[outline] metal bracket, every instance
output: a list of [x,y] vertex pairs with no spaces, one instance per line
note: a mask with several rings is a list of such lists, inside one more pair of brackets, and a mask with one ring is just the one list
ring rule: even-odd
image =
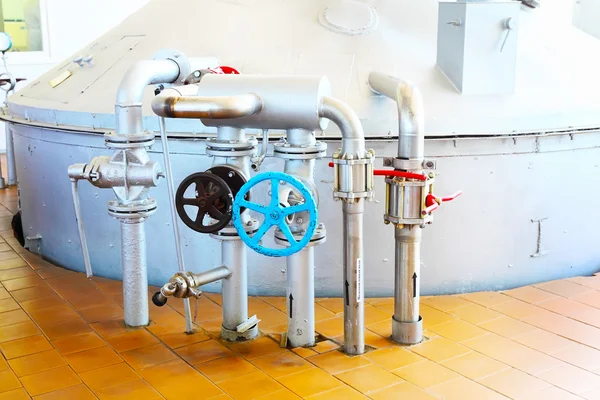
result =
[[383,165],[388,167],[392,167],[399,170],[403,170],[407,171],[424,169],[429,170],[436,170],[436,161],[431,159],[415,160],[411,160],[401,159],[393,157],[383,157]]
[[545,255],[549,252],[545,250],[542,250],[542,221],[546,220],[549,218],[547,217],[543,217],[541,218],[535,219],[531,219],[532,224],[533,223],[537,223],[537,233],[536,252],[530,255],[530,257],[535,258],[537,258]]
[[39,255],[41,255],[41,242],[42,236],[38,234],[38,235],[31,237],[29,237],[29,236],[25,238],[25,246],[23,246],[33,253]]

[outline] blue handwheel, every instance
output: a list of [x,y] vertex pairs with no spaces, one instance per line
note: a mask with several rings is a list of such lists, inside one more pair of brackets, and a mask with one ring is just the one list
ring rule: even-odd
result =
[[[303,249],[310,241],[317,227],[318,215],[315,201],[310,191],[300,180],[290,175],[279,172],[266,172],[256,176],[243,185],[238,192],[233,203],[233,211],[232,218],[234,226],[242,240],[255,251],[266,256],[277,257],[289,256]],[[286,216],[305,211],[309,213],[309,222],[303,238],[299,241],[295,239],[286,221]],[[245,200],[246,195],[254,186],[264,181],[271,181],[271,199],[270,204],[266,206]],[[280,182],[287,182],[304,197],[305,203],[286,207],[281,204],[278,191]],[[269,229],[274,226],[278,227],[291,245],[286,248],[268,248],[261,245],[260,241]],[[264,215],[264,221],[252,237],[245,231],[241,216],[242,207]]]

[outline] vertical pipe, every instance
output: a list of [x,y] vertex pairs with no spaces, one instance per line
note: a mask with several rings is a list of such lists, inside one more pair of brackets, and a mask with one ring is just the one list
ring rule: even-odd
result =
[[400,323],[411,323],[418,322],[420,318],[419,313],[420,285],[420,245],[422,230],[418,225],[405,225],[405,227],[395,229],[395,267],[394,314],[393,331],[392,336],[395,341],[402,343],[419,343],[420,339],[414,337],[404,329],[400,329]]
[[72,186],[72,192],[73,200],[80,239],[84,261],[85,268],[86,272],[86,276],[89,278],[93,275],[92,270],[88,249],[84,228],[81,212],[80,203],[78,193],[77,182],[76,178],[71,180]]
[[[160,131],[163,148],[163,158],[166,171],[167,185],[169,193],[169,198],[172,224],[175,241],[176,250],[179,272],[185,272],[185,267],[182,248],[180,241],[180,233],[178,227],[178,221],[175,203],[174,204],[175,195],[174,184],[170,159],[168,139],[166,129],[165,118],[159,118]],[[190,303],[190,299],[188,298],[183,299],[184,311],[184,315],[186,322],[186,333],[193,333],[193,328]]]
[[245,244],[239,239],[221,241],[222,264],[231,270],[231,277],[222,281],[222,293],[223,327],[230,331],[236,331],[236,327],[248,319],[247,284],[247,250]]
[[344,253],[343,257],[344,269],[344,291],[345,295],[344,312],[345,341],[344,347],[347,354],[364,354],[364,263],[363,230],[364,198],[353,200],[343,200],[343,237]]
[[121,229],[123,284],[124,308],[124,314],[125,325],[134,327],[143,326],[149,324],[148,299],[148,285],[146,255],[146,242],[144,222],[144,217],[133,219],[121,219]]
[[5,124],[6,128],[6,146],[7,168],[7,175],[8,181],[7,183],[9,186],[17,184],[17,178],[15,158],[13,136],[13,132],[10,128],[9,124]]
[[287,257],[287,289],[286,293],[288,324],[288,341],[292,347],[313,346],[315,342],[314,293],[314,247],[306,247],[297,253]]

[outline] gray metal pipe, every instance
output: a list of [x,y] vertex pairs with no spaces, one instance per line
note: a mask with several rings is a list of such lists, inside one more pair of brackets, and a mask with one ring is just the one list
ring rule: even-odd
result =
[[152,108],[155,114],[163,117],[176,118],[185,118],[200,119],[204,118],[213,120],[232,119],[237,119],[259,114],[263,107],[262,99],[257,94],[242,94],[233,96],[214,96],[210,97],[204,96],[158,96],[153,99],[152,104]]
[[315,342],[314,290],[314,247],[310,246],[292,255],[287,257],[287,288],[286,293],[288,324],[288,341],[292,347],[298,347],[313,346]]
[[342,158],[364,158],[365,152],[365,142],[363,129],[360,120],[350,106],[343,102],[332,97],[324,96],[320,101],[318,113],[320,117],[329,119],[337,125],[341,132],[342,136]]
[[125,325],[135,327],[148,325],[149,321],[148,304],[148,285],[146,251],[146,240],[144,222],[145,218],[137,218],[133,219],[121,219],[121,249],[123,280],[124,314]]
[[240,238],[235,240],[225,240],[221,241],[221,246],[222,262],[231,272],[231,277],[222,281],[222,293],[223,327],[230,331],[235,331],[237,326],[244,322],[248,319],[247,266],[247,248]]
[[83,220],[82,220],[80,204],[78,192],[78,181],[75,179],[71,179],[72,193],[73,201],[78,228],[82,250],[86,275],[88,278],[93,275],[92,270],[88,248],[84,228]]
[[5,125],[6,129],[6,147],[7,169],[7,182],[8,186],[17,185],[17,177],[15,155],[13,136],[13,132],[10,128],[10,124],[6,123]]
[[172,83],[178,78],[180,71],[179,66],[173,60],[143,60],[135,63],[128,71],[123,78],[118,89],[115,107],[116,123],[116,133],[124,135],[140,134],[143,132],[142,115],[142,101],[145,90],[149,85],[161,83]]
[[398,157],[402,159],[423,159],[424,155],[424,116],[422,95],[417,87],[411,83],[391,76],[376,72],[371,72],[369,76],[369,85],[374,92],[385,96],[393,100],[397,103],[399,126],[398,153]]
[[343,256],[344,272],[344,289],[345,293],[344,314],[344,348],[347,354],[364,354],[364,260],[363,231],[364,199],[343,201],[343,242],[344,252]]
[[191,274],[193,278],[195,288],[198,287],[221,280],[227,279],[232,276],[232,271],[226,266],[220,266],[213,269],[204,272]]

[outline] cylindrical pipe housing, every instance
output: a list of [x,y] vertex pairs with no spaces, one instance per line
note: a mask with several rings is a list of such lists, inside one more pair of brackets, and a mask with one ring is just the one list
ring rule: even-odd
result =
[[231,271],[231,277],[222,281],[222,291],[223,327],[228,330],[235,331],[237,326],[248,319],[247,278],[247,258],[246,247],[242,240],[222,240],[221,244],[222,264]]
[[138,218],[136,219],[121,219],[121,251],[123,276],[124,320],[126,325],[134,327],[143,326],[149,324],[148,296],[148,285],[146,251],[146,240],[144,222],[144,218]]
[[241,94],[232,96],[158,96],[152,100],[152,108],[154,113],[162,117],[175,118],[187,118],[217,120],[238,119],[258,114],[262,109],[263,106],[261,98],[255,94]]
[[313,346],[315,342],[314,292],[314,247],[309,246],[294,254],[287,257],[287,286],[286,295],[288,322],[288,342],[293,347]]
[[230,126],[244,128],[269,129],[291,129],[298,128],[310,130],[310,131],[327,129],[328,122],[319,116],[318,110],[322,97],[330,95],[331,90],[328,78],[311,76],[234,75],[206,74],[198,85],[198,96],[230,96],[251,93],[257,94],[263,100],[263,107],[261,112],[255,115],[231,120],[222,119],[218,120],[202,119],[202,123],[207,126]]

